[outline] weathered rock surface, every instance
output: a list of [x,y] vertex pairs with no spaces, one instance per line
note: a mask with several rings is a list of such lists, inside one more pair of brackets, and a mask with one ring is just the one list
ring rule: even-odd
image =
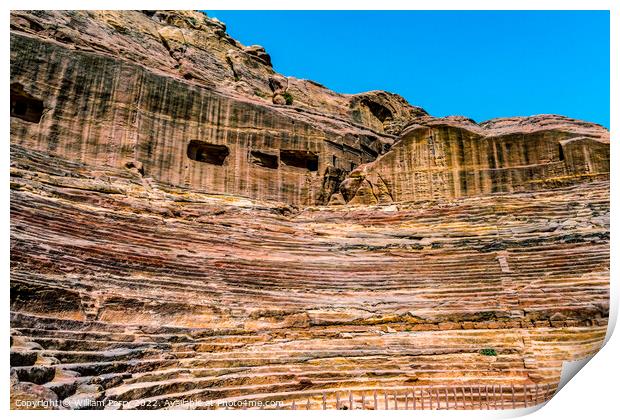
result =
[[[327,203],[330,194],[322,194],[323,175],[330,166],[348,171],[359,164],[373,160],[394,141],[395,129],[385,129],[369,107],[381,110],[380,118],[401,121],[410,115],[426,115],[423,110],[411,106],[398,96],[382,92],[367,93],[362,97],[338,94],[312,82],[279,76],[274,73],[267,53],[259,46],[244,47],[226,35],[222,24],[196,12],[170,12],[40,11],[32,12],[14,11],[11,16],[11,94],[14,119],[10,128],[14,143],[79,161],[121,167],[132,160],[141,162],[146,176],[174,185],[300,204]],[[188,150],[188,143],[193,140],[226,148],[226,157],[207,165]],[[271,167],[252,164],[248,158],[253,151],[271,155],[276,161]],[[308,157],[281,156],[281,151],[310,152]],[[288,106],[284,94],[290,95],[293,104]],[[25,108],[28,112],[14,112],[17,108]]]
[[[378,389],[401,390],[423,385],[536,384],[556,386],[562,362],[594,353],[604,338],[608,314],[609,226],[608,181],[602,181],[532,193],[508,193],[457,200],[363,207],[316,207],[298,211],[286,205],[211,195],[149,182],[133,171],[78,164],[13,145],[12,194],[12,325],[16,332],[13,351],[22,354],[21,378],[43,377],[32,369],[49,365],[60,375],[45,386],[70,399],[66,406],[77,408],[89,398],[74,397],[80,384],[101,384],[105,401],[133,401],[122,408],[165,408],[166,401],[191,400],[228,402],[243,399],[273,399],[300,404],[310,397],[317,408],[325,391],[331,408],[336,405],[336,391],[354,390],[354,402]],[[478,354],[484,348],[495,349],[496,358]],[[525,396],[517,393],[517,403],[523,405]],[[79,377],[67,376],[63,372],[78,372]]]
[[535,117],[498,119],[477,124],[470,120],[458,117],[437,118],[425,117],[411,120],[389,152],[372,162],[356,168],[342,185],[340,193],[352,204],[371,204],[395,201],[406,201],[451,198],[501,192],[522,192],[609,178],[609,132],[601,126],[554,115],[540,115]]
[[212,404],[244,404],[250,401],[281,401],[284,408],[377,408],[377,398],[391,408],[510,408],[541,403],[554,393],[563,362],[595,354],[605,337],[609,307],[609,132],[600,126],[553,115],[497,119],[478,124],[463,117],[436,118],[385,91],[342,96],[314,83],[275,74],[267,51],[258,46],[244,47],[225,33],[225,24],[196,12],[16,11],[11,13],[11,407],[24,400],[44,408],[93,409],[213,408]]

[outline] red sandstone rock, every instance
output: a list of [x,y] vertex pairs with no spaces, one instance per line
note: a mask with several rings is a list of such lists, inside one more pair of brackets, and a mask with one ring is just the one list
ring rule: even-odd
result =
[[552,397],[564,361],[593,355],[603,343],[609,311],[609,131],[597,125],[553,115],[496,119],[478,124],[464,117],[433,118],[397,95],[378,91],[343,96],[315,83],[275,74],[268,53],[259,46],[244,47],[225,33],[225,24],[196,12],[156,11],[13,11],[11,19],[11,397],[45,401],[60,398],[68,408],[144,408],[192,408],[189,398],[206,404],[278,400],[287,408],[381,408],[385,407],[482,408],[535,405]]
[[609,177],[609,132],[601,126],[554,115],[542,115],[533,117],[490,120],[479,125],[470,120],[459,117],[436,118],[424,117],[411,120],[389,152],[372,162],[358,167],[341,186],[341,191],[351,204],[374,204],[378,202],[424,200],[443,198],[451,198],[500,192],[519,192],[545,189],[558,185],[566,185]]
[[[384,129],[382,120],[403,121],[410,116],[426,114],[398,97],[384,92],[373,92],[360,96],[340,95],[312,82],[275,75],[265,50],[258,46],[244,47],[223,33],[225,26],[197,12],[17,11],[12,14],[12,94],[15,99],[23,90],[41,103],[41,120],[37,126],[14,119],[11,134],[19,144],[89,163],[100,163],[121,167],[128,161],[136,160],[142,162],[146,176],[175,185],[301,204],[327,203],[331,192],[321,192],[322,178],[328,164],[346,170],[372,160],[394,141],[395,128]],[[276,156],[283,150],[310,150],[317,158],[310,171],[303,161],[297,166],[284,162],[277,168],[264,169],[248,164],[247,156],[253,149]],[[186,148],[191,139],[228,147],[230,157],[217,166],[205,166],[188,158]],[[290,108],[283,96],[284,91],[293,99],[294,108]]]

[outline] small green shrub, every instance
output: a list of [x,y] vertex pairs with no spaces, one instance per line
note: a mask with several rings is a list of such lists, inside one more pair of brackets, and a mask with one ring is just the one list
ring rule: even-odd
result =
[[482,355],[489,356],[497,356],[497,353],[495,349],[491,348],[483,348],[485,349],[481,349],[479,353]]
[[291,105],[293,102],[293,96],[288,92],[284,92],[282,96],[283,96],[285,100],[287,105]]

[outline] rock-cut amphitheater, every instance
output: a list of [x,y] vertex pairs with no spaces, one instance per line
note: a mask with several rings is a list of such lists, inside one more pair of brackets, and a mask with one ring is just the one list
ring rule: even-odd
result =
[[600,125],[554,115],[494,119],[479,123],[464,117],[434,117],[395,94],[375,91],[351,95],[338,94],[317,83],[277,74],[264,47],[242,45],[228,35],[224,24],[199,12],[141,11],[13,11],[10,18],[11,182],[11,404],[12,408],[105,409],[508,409],[534,406],[550,399],[557,390],[563,363],[591,356],[604,344],[609,308],[609,131]]

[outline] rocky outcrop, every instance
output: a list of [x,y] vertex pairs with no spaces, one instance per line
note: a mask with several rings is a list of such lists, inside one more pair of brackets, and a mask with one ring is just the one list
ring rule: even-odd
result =
[[[11,15],[11,91],[12,115],[11,134],[13,143],[83,162],[121,167],[132,161],[140,162],[145,176],[172,185],[305,205],[326,201],[319,196],[329,166],[348,171],[359,164],[373,160],[394,141],[394,137],[366,119],[351,115],[352,97],[335,93],[315,83],[284,77],[273,73],[269,56],[261,46],[244,47],[226,35],[224,25],[196,12],[151,12],[50,11],[16,12]],[[226,148],[226,159],[197,160],[189,149],[191,141],[203,141],[205,157],[212,146]],[[316,162],[310,165],[283,162],[280,156],[282,150],[311,154]],[[270,155],[277,161],[277,167],[257,166],[250,157],[253,152]],[[412,107],[401,99],[390,104],[396,115],[407,114]]]
[[370,204],[400,201],[429,200],[506,192],[521,192],[545,189],[592,180],[609,179],[609,132],[601,126],[554,115],[541,115],[536,117],[492,120],[479,124],[461,117],[436,118],[426,117],[411,120],[391,150],[374,161],[356,168],[341,185],[340,191],[350,204]]
[[405,99],[398,95],[392,94],[382,91],[374,91],[353,96],[351,101],[352,117],[357,121],[378,131],[396,135],[400,134],[404,126],[414,118],[428,115],[422,108],[410,106]]
[[[463,118],[432,118],[397,95],[379,91],[355,95],[339,95],[315,83],[284,77],[274,73],[268,53],[260,46],[245,47],[225,34],[225,24],[196,12],[158,12],[50,11],[24,12],[12,12],[11,61],[12,138],[15,143],[80,161],[122,167],[132,161],[140,162],[145,176],[173,185],[304,205],[328,203],[323,185],[330,182],[330,167],[348,172],[365,163],[374,162],[351,175],[361,187],[358,192],[343,191],[342,196],[357,195],[355,202],[365,203],[451,197],[500,191],[527,191],[549,183],[563,183],[608,172],[608,132],[599,126],[555,116],[503,119],[477,124]],[[203,156],[218,148],[225,148],[225,159],[197,159],[190,149],[192,142],[204,142]],[[282,150],[308,154],[314,163],[296,160],[294,165],[281,160]],[[269,155],[277,162],[269,166],[258,164],[251,154]],[[373,162],[387,151],[395,140],[398,144],[390,153]]]
[[256,404],[275,400],[280,408],[513,408],[541,404],[555,393],[563,362],[593,355],[603,343],[609,312],[609,132],[597,125],[552,115],[497,119],[478,124],[463,117],[434,118],[397,95],[378,91],[342,96],[318,84],[274,73],[269,54],[260,46],[243,46],[226,34],[225,24],[195,12],[157,11],[15,11],[11,13],[11,399],[12,408],[104,409],[259,408]]

